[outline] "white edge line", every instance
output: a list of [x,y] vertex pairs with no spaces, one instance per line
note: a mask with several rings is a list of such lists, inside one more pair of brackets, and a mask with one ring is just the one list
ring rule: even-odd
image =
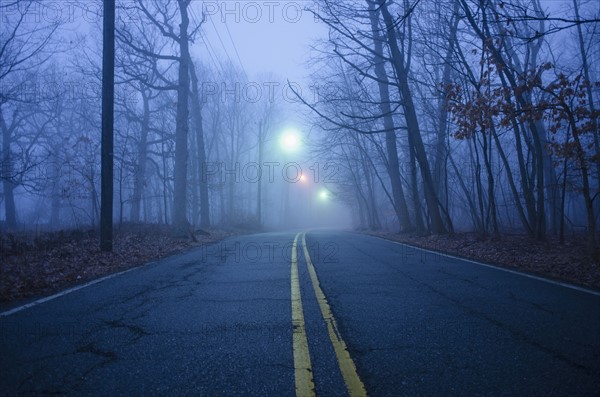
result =
[[[483,263],[440,252],[427,249],[396,241],[373,235],[367,234],[368,236],[407,247],[458,260],[490,268],[553,284],[594,295],[600,296],[600,292],[570,284],[553,280],[538,276],[509,269],[493,265]],[[58,298],[79,290],[107,280],[130,272],[151,264],[155,262],[148,262],[146,264],[108,275],[81,285],[65,290],[53,295],[39,299],[21,306],[16,307],[7,311],[0,313],[0,317],[6,317],[19,312],[38,305]]]
[[594,295],[600,296],[600,292],[571,284],[550,279],[502,267],[483,263],[457,256],[419,247],[373,235],[367,234],[368,236],[415,249],[458,260],[494,269],[514,274],[560,286]]
[[[38,305],[55,299],[79,290],[110,279],[153,264],[172,256],[173,256],[186,252],[176,253],[172,255],[168,255],[165,257],[138,265],[120,272],[114,273],[91,281],[84,284],[67,289],[53,295],[45,297],[0,313],[0,318],[9,316],[16,313]],[[197,247],[205,246],[203,244]],[[207,245],[213,244],[212,242]]]
[[106,276],[93,280],[84,284],[73,287],[62,291],[53,295],[48,296],[20,306],[14,308],[0,313],[0,317],[6,317],[19,312],[66,295],[76,291],[110,279],[124,274],[141,268],[142,267],[149,265],[155,262],[154,261],[116,273],[110,274]]

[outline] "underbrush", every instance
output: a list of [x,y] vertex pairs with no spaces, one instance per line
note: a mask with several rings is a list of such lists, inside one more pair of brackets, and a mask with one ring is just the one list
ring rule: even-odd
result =
[[190,233],[190,238],[173,238],[168,225],[144,224],[125,224],[115,228],[112,252],[101,252],[99,246],[99,234],[97,230],[74,230],[51,232],[21,232],[0,234],[0,303],[4,303],[27,298],[46,295],[71,285],[91,280],[106,274],[123,270],[196,246],[217,241],[234,233],[220,230],[196,231]]
[[496,237],[484,236],[474,233],[459,233],[444,235],[416,236],[405,234],[375,232],[369,233],[407,244],[482,262],[523,271],[600,290],[600,263],[595,255],[590,254],[587,245],[586,235],[575,235],[567,239],[561,244],[557,236],[548,236],[545,241],[539,241],[525,235],[503,235]]

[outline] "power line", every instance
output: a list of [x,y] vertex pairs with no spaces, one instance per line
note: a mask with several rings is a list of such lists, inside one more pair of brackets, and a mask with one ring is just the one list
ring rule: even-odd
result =
[[231,58],[224,44],[213,20],[210,18],[211,23],[216,33],[220,43],[226,55],[230,62],[231,62]]
[[[208,54],[211,60],[215,67],[217,73],[220,75],[221,79],[223,79],[224,74],[224,70],[221,64],[215,59],[217,59],[216,54],[212,46],[208,40],[208,38],[201,34],[201,38],[204,44],[207,49]],[[212,54],[214,53],[215,55]]]
[[233,39],[227,24],[225,20],[224,24],[229,37],[233,47],[235,53],[246,78],[247,79],[248,79],[248,75],[246,71],[243,63],[241,59],[235,43]]
[[[217,58],[216,52],[202,29],[199,32],[200,38],[204,44],[207,50],[207,52],[214,66],[216,71],[221,77],[223,80],[224,70],[220,62],[217,62],[218,56]],[[199,22],[193,7],[190,7],[189,11],[193,21],[196,26]]]
[[[222,80],[225,74],[225,70],[218,56],[207,35],[201,33],[201,38],[206,47],[212,62],[215,66],[219,75],[221,75]],[[227,24],[226,21],[224,22],[227,33],[232,45],[237,59],[246,79],[248,79],[248,75],[245,68],[238,51]],[[209,15],[210,22],[216,34],[222,49],[230,63],[232,63],[232,59],[224,43],[213,19]],[[191,13],[193,19],[197,24],[197,18],[192,8]]]

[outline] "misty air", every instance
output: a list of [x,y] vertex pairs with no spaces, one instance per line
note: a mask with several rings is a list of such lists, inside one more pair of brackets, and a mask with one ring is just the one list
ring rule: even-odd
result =
[[523,395],[598,396],[600,388],[600,5],[591,0],[302,0],[262,1],[228,0],[0,0],[0,396],[372,396]]

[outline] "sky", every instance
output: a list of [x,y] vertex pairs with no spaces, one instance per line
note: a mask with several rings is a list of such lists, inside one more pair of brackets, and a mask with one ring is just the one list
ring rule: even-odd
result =
[[[273,72],[285,79],[302,80],[306,75],[303,64],[308,54],[309,45],[317,38],[325,37],[326,29],[323,23],[316,21],[314,16],[305,9],[314,6],[312,1],[294,0],[222,0],[218,1],[202,0],[192,0],[190,11],[191,27],[201,20],[203,12],[206,18],[201,30],[201,35],[191,47],[191,53],[212,67],[217,63],[225,63],[229,60],[245,69],[250,78],[260,73]],[[66,0],[36,2],[28,9],[25,23],[35,27],[59,21],[63,23],[59,30],[62,42],[77,34],[84,35],[90,32],[90,24],[102,26],[102,4],[100,0],[91,1],[87,0],[72,1]],[[129,0],[117,0],[117,4],[121,7],[127,8]],[[3,11],[18,16],[17,9],[13,7]],[[126,13],[122,11],[122,17],[127,20]],[[23,3],[19,7],[24,8]]]
[[306,81],[307,72],[305,66],[310,44],[326,35],[326,29],[323,23],[316,21],[314,16],[305,9],[313,4],[309,1],[197,1],[193,7],[195,11],[193,17],[197,20],[201,17],[198,10],[203,9],[207,19],[204,25],[202,39],[198,40],[192,51],[204,58],[206,62],[214,67],[216,62],[230,61],[237,65],[241,65],[251,80],[262,73],[272,72],[284,81],[288,80],[302,83]]

